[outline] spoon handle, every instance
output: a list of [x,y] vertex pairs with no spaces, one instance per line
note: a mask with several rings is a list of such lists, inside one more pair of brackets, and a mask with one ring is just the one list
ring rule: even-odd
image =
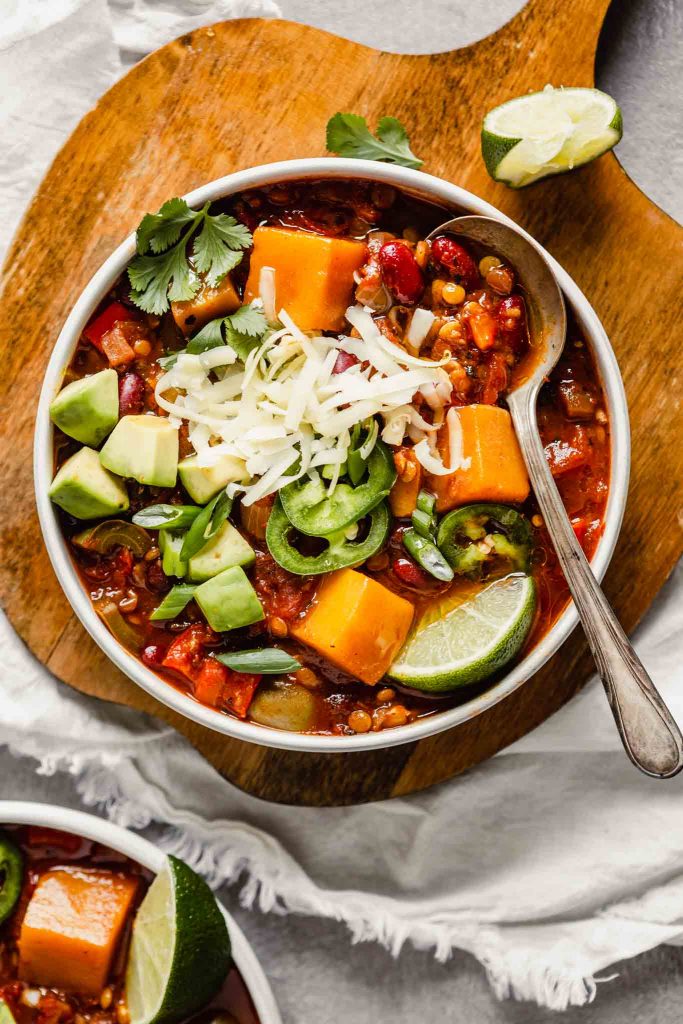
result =
[[535,413],[536,392],[522,390],[510,395],[508,404],[536,497],[578,612],[626,752],[633,763],[646,774],[660,778],[672,777],[683,768],[683,736],[628,639],[601,589],[577,540],[548,466],[540,439]]

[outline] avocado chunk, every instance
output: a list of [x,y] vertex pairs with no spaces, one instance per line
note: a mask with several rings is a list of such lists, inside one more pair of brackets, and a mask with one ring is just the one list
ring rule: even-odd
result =
[[224,571],[197,587],[194,598],[212,628],[218,633],[242,627],[264,619],[264,612],[258,597],[242,568],[235,566]]
[[185,531],[173,531],[164,529],[158,531],[158,542],[162,555],[162,568],[165,575],[183,578],[187,575],[188,563],[180,558],[180,553],[185,537]]
[[176,482],[178,459],[178,430],[172,426],[168,418],[154,415],[132,415],[121,418],[107,440],[100,453],[102,466],[123,477],[132,478],[143,484],[159,487],[174,487]]
[[205,581],[234,566],[243,566],[252,564],[255,559],[255,552],[248,543],[230,522],[226,521],[216,533],[200,551],[189,560],[188,579],[199,582]]
[[204,505],[229,483],[244,481],[248,476],[244,461],[229,454],[223,454],[207,464],[203,464],[205,460],[212,459],[209,453],[200,460],[197,455],[186,458],[179,463],[178,470],[181,482],[189,495],[197,504]]
[[50,405],[50,416],[54,424],[67,435],[88,446],[97,447],[112,430],[117,423],[119,410],[118,387],[118,375],[114,369],[109,368],[72,382],[62,389]]
[[6,1002],[0,998],[0,1024],[16,1024],[15,1018]]
[[105,469],[101,464],[98,452],[88,447],[84,447],[66,461],[57,472],[48,493],[52,501],[75,518],[85,520],[103,517],[124,511],[129,508],[129,498],[124,482]]

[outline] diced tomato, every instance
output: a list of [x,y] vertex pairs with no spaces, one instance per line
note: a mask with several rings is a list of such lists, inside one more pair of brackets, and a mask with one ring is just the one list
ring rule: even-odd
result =
[[465,319],[465,322],[469,328],[473,339],[480,351],[486,351],[494,346],[498,327],[498,323],[495,317],[489,312],[482,308],[482,312],[476,312]]
[[26,842],[29,847],[51,847],[71,853],[77,852],[82,845],[82,839],[73,834],[42,826],[27,826]]
[[103,351],[102,342],[103,335],[112,329],[118,321],[135,319],[133,312],[119,302],[113,302],[83,330],[84,337],[100,351]]
[[203,623],[195,623],[182,632],[171,644],[162,663],[163,667],[177,672],[193,682],[197,679],[201,671],[205,655],[204,648],[207,643],[215,643],[218,638],[212,629]]
[[290,622],[301,613],[310,601],[316,584],[316,578],[293,575],[278,565],[269,553],[257,552],[254,579],[254,586],[268,618],[278,617]]
[[509,377],[508,368],[505,356],[502,352],[495,351],[490,353],[486,374],[485,382],[479,399],[482,404],[494,404],[498,401],[499,395],[507,390]]
[[103,334],[100,340],[100,348],[106,356],[109,362],[110,366],[115,367],[132,362],[136,358],[134,349],[130,345],[124,332],[119,324],[115,324],[114,326]]
[[49,992],[41,996],[37,1007],[36,1024],[64,1024],[73,1020],[75,1015],[74,1010],[70,1004],[61,999],[54,993]]
[[553,477],[559,477],[588,464],[590,457],[590,443],[585,428],[577,426],[569,437],[555,439],[545,446],[545,452]]
[[194,682],[194,695],[199,702],[222,711],[230,711],[241,718],[245,718],[255,691],[261,679],[261,675],[234,672],[214,658],[206,657]]

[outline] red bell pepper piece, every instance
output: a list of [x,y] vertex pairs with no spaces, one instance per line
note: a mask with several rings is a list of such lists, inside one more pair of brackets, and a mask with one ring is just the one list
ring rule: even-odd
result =
[[198,678],[205,658],[204,647],[207,643],[215,642],[218,638],[214,632],[205,623],[195,623],[183,631],[171,644],[162,663],[163,667],[177,672],[193,682]]
[[136,319],[131,310],[118,301],[114,301],[84,329],[83,334],[88,341],[101,352],[103,351],[102,342],[103,335],[110,330],[119,321]]
[[241,718],[245,718],[255,691],[261,679],[261,675],[234,672],[213,657],[206,657],[194,682],[194,695],[199,702],[223,711],[231,711]]
[[51,847],[71,853],[75,853],[81,848],[83,841],[80,837],[73,834],[64,832],[44,826],[27,826],[26,842],[29,847]]

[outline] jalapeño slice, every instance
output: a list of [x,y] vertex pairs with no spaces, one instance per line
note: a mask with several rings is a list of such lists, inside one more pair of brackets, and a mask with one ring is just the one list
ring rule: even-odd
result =
[[365,516],[387,496],[397,476],[390,449],[378,439],[367,461],[367,473],[364,480],[355,487],[346,482],[338,483],[333,493],[328,496],[322,480],[312,481],[306,477],[287,485],[279,493],[283,509],[289,522],[300,532],[309,536],[326,537],[357,522]]
[[477,578],[495,568],[510,571],[527,571],[532,540],[531,527],[526,517],[513,508],[496,504],[480,503],[465,506],[447,513],[440,522],[437,535],[437,545],[455,573]]
[[308,555],[301,553],[291,541],[295,530],[278,498],[270,515],[266,531],[266,541],[271,555],[281,567],[296,575],[317,575],[360,564],[377,552],[386,542],[390,526],[390,516],[385,501],[378,504],[368,513],[369,523],[367,532],[361,532],[362,539],[358,540],[347,538],[347,529],[337,530],[320,539],[327,545],[321,553]]

